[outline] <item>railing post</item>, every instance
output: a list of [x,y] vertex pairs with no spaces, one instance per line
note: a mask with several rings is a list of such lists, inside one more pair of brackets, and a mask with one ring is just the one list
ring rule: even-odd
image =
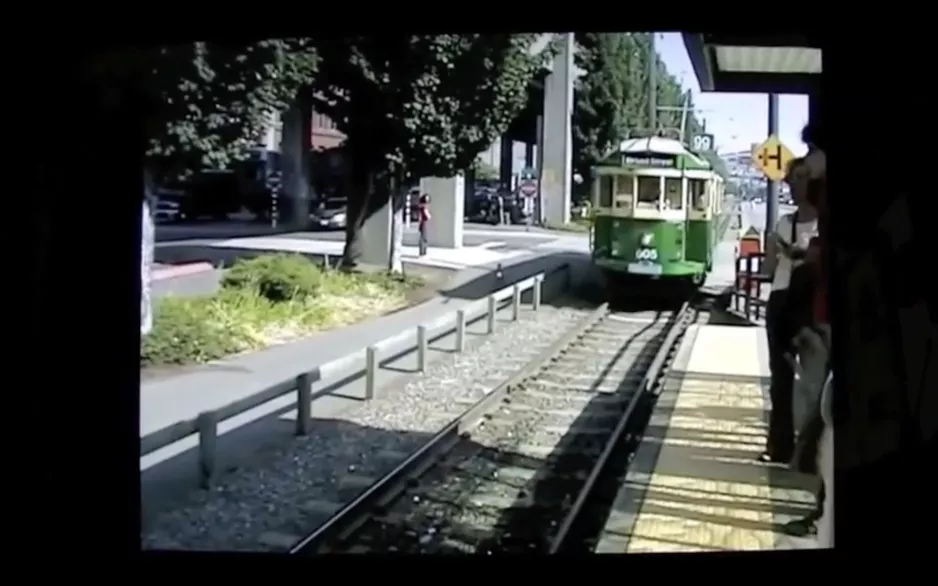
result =
[[296,377],[297,393],[297,408],[296,435],[302,436],[310,433],[312,421],[311,416],[312,392],[311,388],[312,384],[311,378],[309,373],[303,373]]
[[217,415],[213,412],[203,412],[198,415],[197,422],[199,441],[198,453],[199,459],[199,480],[201,487],[207,489],[211,487],[214,481],[217,464]]
[[513,285],[512,308],[512,320],[517,321],[520,316],[521,294],[522,292],[521,287],[517,284]]
[[428,335],[427,328],[424,324],[417,327],[417,366],[418,372],[425,372],[427,364],[428,340]]
[[365,371],[365,399],[370,400],[374,398],[375,394],[376,376],[376,372],[378,368],[377,351],[377,346],[370,346],[366,348]]
[[487,333],[491,334],[495,332],[496,324],[497,302],[495,295],[490,295],[488,298],[487,329]]
[[465,310],[458,310],[456,316],[455,348],[456,352],[463,352],[465,348],[465,332],[467,320]]
[[535,279],[532,294],[532,306],[534,311],[539,310],[541,303],[542,291],[544,276],[539,274],[534,277]]
[[745,275],[743,287],[744,289],[744,314],[747,320],[751,320],[751,296],[750,292],[752,283],[752,257],[747,255],[745,262]]
[[740,297],[742,285],[742,282],[740,274],[741,271],[742,257],[737,257],[736,261],[735,280],[733,290],[734,291],[732,300],[734,309],[738,311],[740,310],[741,301]]

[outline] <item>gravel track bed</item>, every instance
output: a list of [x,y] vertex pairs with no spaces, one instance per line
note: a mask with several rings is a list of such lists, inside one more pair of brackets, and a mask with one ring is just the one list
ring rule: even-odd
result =
[[[570,373],[591,373],[591,384],[605,378],[608,386],[619,387],[620,374],[647,366],[668,320],[661,319],[650,332],[635,324],[617,324],[618,337],[610,336],[601,352],[588,335],[584,347],[597,347],[595,354],[568,352],[498,406],[439,463],[421,477],[419,483],[397,499],[382,516],[369,520],[340,550],[359,553],[384,551],[418,553],[491,553],[495,551],[537,551],[545,547],[589,473],[592,463],[603,449],[614,426],[632,394],[627,382],[617,394],[573,391],[554,384],[542,384],[542,378],[562,378]],[[609,351],[609,344],[614,344],[625,351]]]
[[249,551],[282,551],[327,520],[336,510],[409,455],[442,426],[497,385],[592,311],[581,304],[570,307],[542,306],[537,315],[523,307],[519,322],[498,324],[497,334],[476,340],[469,336],[465,353],[447,355],[431,363],[424,375],[411,377],[407,384],[335,419],[316,421],[312,433],[269,453],[257,461],[222,476],[211,490],[197,490],[178,506],[155,517],[143,531],[142,544],[145,549]]

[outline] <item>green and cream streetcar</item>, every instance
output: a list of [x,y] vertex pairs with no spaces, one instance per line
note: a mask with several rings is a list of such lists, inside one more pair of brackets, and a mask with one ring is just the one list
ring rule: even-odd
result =
[[627,139],[594,169],[593,198],[594,221],[591,232],[592,259],[606,275],[649,280],[653,279],[702,284],[712,265],[713,250],[725,231],[731,210],[724,210],[724,182],[705,159],[689,150],[679,141],[658,136]]

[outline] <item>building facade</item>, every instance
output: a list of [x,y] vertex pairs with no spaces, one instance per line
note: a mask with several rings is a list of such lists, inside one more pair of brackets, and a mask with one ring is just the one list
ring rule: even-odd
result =
[[314,151],[322,151],[337,147],[345,140],[345,135],[337,129],[336,124],[328,116],[318,113],[314,110],[312,113],[311,146]]

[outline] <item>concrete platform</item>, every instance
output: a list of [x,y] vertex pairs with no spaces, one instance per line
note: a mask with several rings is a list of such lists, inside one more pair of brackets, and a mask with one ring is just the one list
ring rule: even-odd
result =
[[814,504],[810,490],[813,479],[758,460],[765,442],[768,401],[768,365],[765,333],[760,327],[692,326],[684,339],[659,398],[646,431],[597,544],[596,553],[637,553],[763,550],[811,547],[811,541],[797,542],[779,531],[782,524],[808,513]]

